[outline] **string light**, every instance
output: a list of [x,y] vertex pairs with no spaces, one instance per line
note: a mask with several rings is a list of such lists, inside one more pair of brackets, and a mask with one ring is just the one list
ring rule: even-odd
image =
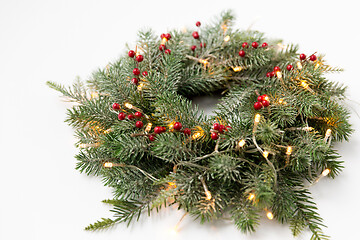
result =
[[305,82],[307,81],[301,81],[301,86],[306,89],[308,89],[309,85]]
[[292,151],[292,147],[290,146],[287,147],[286,155],[291,155]]
[[307,131],[311,131],[315,128],[311,127],[303,127],[302,130]]
[[227,26],[224,22],[221,26],[221,28],[223,29],[224,35],[225,33],[226,32],[228,27]]
[[210,191],[208,190],[206,191],[205,192],[206,198],[207,200],[211,200],[212,196]]
[[245,141],[244,139],[241,139],[238,144],[238,145],[240,148],[244,146],[246,142]]
[[152,127],[152,123],[148,123],[145,129],[145,132],[150,132],[150,131]]
[[263,154],[264,158],[268,158],[269,152],[265,150],[264,152],[263,150],[262,156]]
[[230,40],[230,36],[228,34],[224,39],[225,42],[228,42]]
[[268,210],[266,215],[269,220],[272,220],[274,216],[273,216],[272,212],[269,211]]
[[301,62],[297,62],[297,67],[300,71],[302,69],[302,65]]
[[209,63],[207,60],[203,59],[199,59],[199,62],[203,64],[205,68]]
[[315,70],[321,66],[319,65],[323,64],[319,61],[318,60],[314,68],[314,70]]
[[232,67],[233,71],[238,72],[242,70],[243,70],[243,68],[239,66],[235,67]]
[[254,120],[254,121],[256,124],[260,122],[261,115],[260,114],[256,114]]
[[255,199],[255,194],[251,193],[250,192],[248,199],[249,200],[251,201]]
[[168,40],[168,39],[164,37],[163,39],[162,37],[162,41],[161,44],[164,45],[165,45],[165,44]]
[[276,74],[279,79],[283,78],[282,77],[282,75],[281,71],[277,71]]
[[192,135],[192,139],[197,139],[202,135],[198,132]]
[[133,105],[127,102],[123,104],[125,105],[124,106],[129,109],[132,109],[133,107]]
[[174,126],[174,123],[176,122],[171,122],[168,126],[169,130],[172,130]]
[[330,173],[330,169],[325,169],[322,173],[321,175],[324,177],[328,175]]
[[204,137],[205,132],[204,131],[200,126],[196,126],[194,132],[194,133],[191,138],[194,140],[201,138],[203,135]]
[[168,182],[169,188],[176,188],[177,187],[175,183],[176,182]]
[[205,192],[206,198],[206,200],[211,200],[212,198],[211,192],[209,191],[207,186],[203,178],[204,177],[200,177],[200,180],[203,186]]
[[144,85],[143,83],[140,83],[137,88],[139,90],[137,91],[141,91]]
[[113,163],[111,162],[106,162],[102,165],[106,168],[112,168],[113,167]]

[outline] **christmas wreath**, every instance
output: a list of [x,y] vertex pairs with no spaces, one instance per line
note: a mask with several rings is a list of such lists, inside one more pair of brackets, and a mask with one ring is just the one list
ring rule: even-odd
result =
[[[350,112],[342,105],[346,88],[325,78],[325,73],[342,71],[326,64],[322,55],[316,53],[308,54],[298,54],[298,45],[285,45],[279,40],[266,39],[263,33],[250,30],[243,31],[232,28],[234,17],[228,10],[207,26],[202,26],[200,22],[196,22],[197,31],[175,30],[157,37],[151,30],[139,32],[139,39],[135,47],[118,60],[95,72],[86,84],[78,81],[70,88],[48,81],[49,86],[61,92],[68,100],[76,103],[68,112],[66,122],[74,128],[80,150],[76,156],[77,168],[80,172],[101,177],[105,185],[113,189],[113,199],[103,201],[113,205],[114,219],[104,218],[88,226],[87,230],[103,229],[120,222],[130,223],[144,212],[152,213],[153,209],[175,204],[186,213],[204,222],[229,217],[242,232],[254,232],[262,215],[289,224],[294,237],[307,228],[313,233],[312,239],[329,239],[322,231],[323,224],[308,188],[325,176],[333,178],[339,174],[343,166],[333,145],[334,141],[348,140],[352,130],[348,121]],[[222,98],[212,116],[206,116],[191,102],[191,96],[221,94]]]

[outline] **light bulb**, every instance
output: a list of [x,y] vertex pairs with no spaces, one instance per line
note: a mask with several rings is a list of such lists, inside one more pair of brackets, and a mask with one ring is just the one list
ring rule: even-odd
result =
[[244,139],[243,139],[241,140],[240,140],[238,144],[240,146],[238,147],[243,147],[245,144],[246,143]]
[[102,165],[106,168],[110,168],[113,167],[113,163],[111,162],[106,162]]
[[206,198],[207,200],[211,200],[212,196],[210,191],[208,190],[205,191]]
[[302,65],[301,62],[297,62],[297,67],[300,71],[302,69]]
[[324,177],[328,175],[330,173],[330,169],[326,169],[322,172],[322,176],[324,176]]
[[269,220],[272,220],[273,219],[273,215],[272,212],[268,211],[266,215]]
[[283,78],[282,77],[282,75],[281,71],[277,71],[276,74],[279,79]]
[[292,147],[290,146],[287,147],[286,155],[291,155],[292,151]]
[[255,194],[251,193],[250,192],[248,199],[251,201],[255,198]]
[[256,114],[254,119],[255,123],[259,123],[260,121],[261,115],[260,114]]
[[327,129],[326,133],[325,134],[326,137],[330,137],[332,131],[330,130],[332,129]]
[[124,106],[127,108],[132,109],[133,107],[133,105],[127,102],[123,104],[125,105]]
[[152,123],[148,123],[145,129],[145,132],[150,132],[150,131],[152,127]]
[[265,150],[264,152],[263,150],[263,154],[264,158],[267,158],[269,154],[269,152]]
[[242,70],[243,68],[239,66],[235,67],[233,67],[233,71],[238,72]]
[[230,36],[228,34],[224,39],[225,42],[228,42],[230,40]]

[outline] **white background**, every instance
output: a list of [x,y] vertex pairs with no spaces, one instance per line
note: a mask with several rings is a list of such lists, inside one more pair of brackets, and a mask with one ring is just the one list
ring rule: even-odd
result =
[[[138,223],[128,228],[123,224],[103,232],[86,232],[82,228],[102,217],[111,217],[109,207],[99,201],[111,197],[111,190],[104,187],[99,179],[79,174],[74,168],[76,160],[72,157],[77,153],[72,130],[64,123],[66,108],[71,105],[60,101],[58,93],[48,88],[44,83],[49,80],[68,85],[78,76],[85,80],[95,70],[114,60],[126,51],[125,42],[133,46],[137,30],[144,27],[151,27],[159,34],[172,28],[193,27],[198,19],[204,24],[225,9],[233,9],[237,17],[236,26],[243,29],[249,27],[265,32],[270,37],[284,38],[286,42],[299,43],[303,52],[309,54],[314,52],[325,53],[329,64],[345,68],[345,72],[328,76],[349,86],[349,99],[359,102],[359,52],[360,43],[358,25],[360,19],[355,1],[176,1],[78,1],[10,1],[0,0],[0,107],[0,154],[1,158],[0,173],[0,240],[25,239],[79,239],[108,239],[247,239],[252,240],[269,239],[286,240],[293,239],[288,227],[263,218],[257,232],[251,235],[243,235],[230,223],[201,225],[187,216],[181,225],[181,231],[175,236],[169,236],[169,229],[177,223],[183,213],[169,208],[149,218],[145,217]],[[311,189],[325,223],[329,228],[324,231],[336,240],[358,239],[359,199],[359,118],[353,113],[351,120],[356,130],[349,143],[336,144],[346,168],[336,180],[324,179]],[[359,110],[358,104],[348,100],[350,106]],[[311,234],[305,233],[300,239],[309,239]]]

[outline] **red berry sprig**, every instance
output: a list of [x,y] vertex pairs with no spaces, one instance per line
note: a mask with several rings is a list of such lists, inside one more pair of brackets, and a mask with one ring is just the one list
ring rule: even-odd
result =
[[270,105],[269,98],[265,93],[264,95],[258,96],[257,100],[258,101],[254,103],[254,108],[255,110],[259,110],[263,107],[268,107]]
[[212,129],[210,130],[211,132],[211,137],[213,140],[217,140],[219,138],[219,134],[224,134],[224,131],[228,131],[228,128],[232,128],[229,126],[225,127],[225,126],[216,122],[215,124],[214,122]]

